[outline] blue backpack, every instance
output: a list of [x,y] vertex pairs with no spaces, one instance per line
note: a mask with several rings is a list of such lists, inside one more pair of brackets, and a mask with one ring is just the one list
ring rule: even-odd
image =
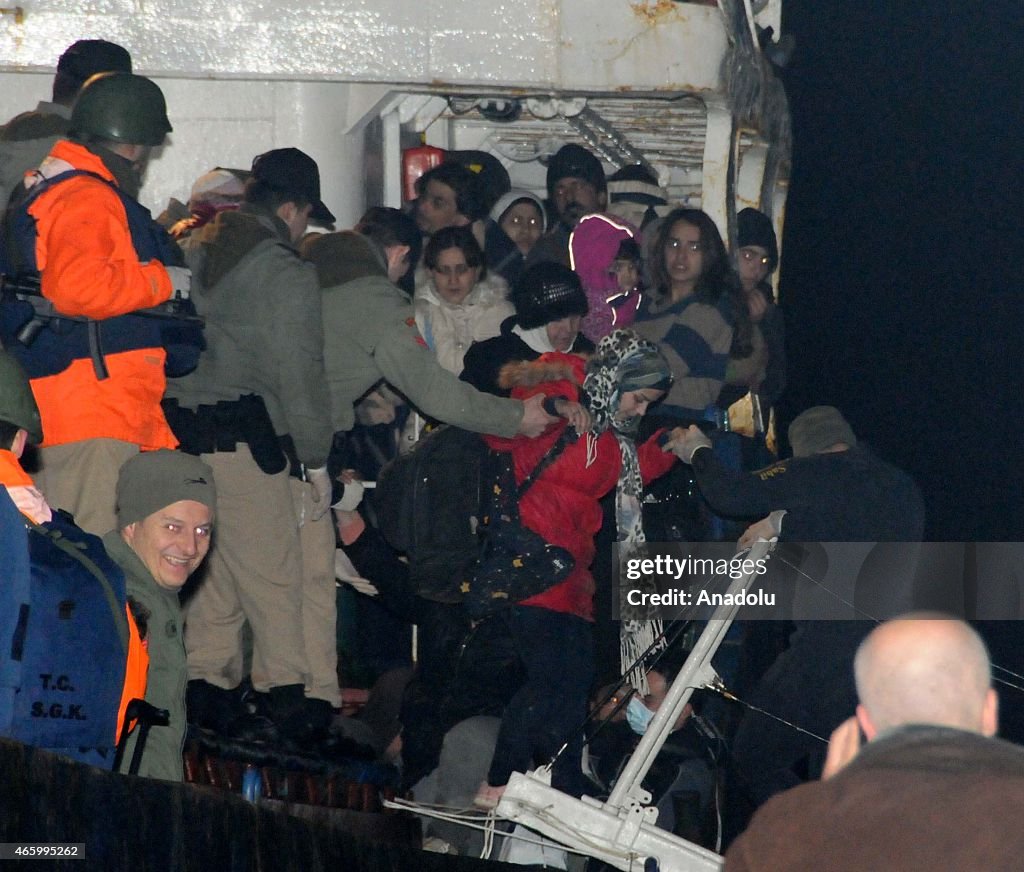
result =
[[124,684],[128,646],[125,582],[122,571],[106,554],[99,539],[77,528],[67,516],[55,511],[53,520],[41,525],[32,524],[18,512],[5,488],[0,487],[0,552],[4,555],[0,593],[0,735],[107,769],[113,767],[117,717]]

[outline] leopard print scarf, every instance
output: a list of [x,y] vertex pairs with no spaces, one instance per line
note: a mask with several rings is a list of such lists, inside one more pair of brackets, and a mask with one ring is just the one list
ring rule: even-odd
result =
[[[620,329],[603,338],[588,363],[583,388],[585,402],[592,417],[592,428],[587,434],[587,466],[596,460],[596,439],[608,429],[614,433],[619,444],[622,461],[616,492],[616,514],[618,550],[620,570],[627,558],[645,542],[642,520],[641,503],[643,487],[635,441],[641,417],[620,418],[616,416],[623,393],[646,388],[667,389],[671,382],[671,370],[657,346],[630,330]],[[624,599],[619,601],[623,616],[620,634],[620,649],[623,673],[628,672],[627,680],[643,693],[647,693],[646,676],[641,656],[661,635],[661,622],[637,613],[636,607],[626,606]],[[620,597],[624,597],[626,588],[620,585]]]

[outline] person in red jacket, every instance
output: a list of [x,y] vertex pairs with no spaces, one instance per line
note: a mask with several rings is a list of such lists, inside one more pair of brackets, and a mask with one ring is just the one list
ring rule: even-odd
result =
[[[595,554],[594,537],[602,524],[601,497],[616,487],[618,541],[632,545],[643,541],[639,506],[644,484],[668,471],[673,462],[657,444],[658,432],[639,447],[633,441],[642,415],[666,393],[672,378],[669,365],[656,346],[628,330],[616,330],[602,340],[591,360],[557,352],[544,355],[536,362],[511,365],[503,375],[513,385],[512,396],[523,399],[541,392],[558,405],[580,403],[590,414],[590,426],[545,469],[518,502],[522,524],[571,554],[576,564],[565,580],[501,612],[499,617],[521,657],[526,679],[505,710],[488,776],[474,801],[482,808],[495,807],[512,772],[529,769],[535,759],[549,760],[568,739],[569,748],[556,759],[552,785],[576,796],[583,790],[581,767],[582,735],[576,730],[584,719],[593,670],[594,581],[589,568]],[[563,420],[535,439],[486,437],[492,449],[511,452],[517,484],[523,482],[571,423]]]
[[21,272],[38,271],[42,294],[61,315],[94,320],[92,325],[72,324],[64,334],[44,329],[22,356],[42,415],[43,437],[38,485],[50,502],[73,513],[79,526],[99,536],[115,526],[114,493],[118,470],[129,457],[141,450],[177,447],[160,406],[165,387],[166,352],[146,325],[156,319],[115,319],[168,300],[178,291],[187,296],[190,281],[179,252],[136,199],[151,148],[160,145],[171,128],[160,88],[151,80],[125,72],[96,74],[84,85],[72,110],[69,138],[58,141],[36,172],[26,177],[27,192],[9,230]]

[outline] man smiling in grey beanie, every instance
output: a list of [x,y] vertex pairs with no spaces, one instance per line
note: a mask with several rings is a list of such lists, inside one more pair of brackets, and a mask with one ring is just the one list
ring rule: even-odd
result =
[[[187,669],[182,633],[182,616],[177,593],[206,557],[210,544],[217,495],[211,468],[199,458],[168,449],[137,454],[122,466],[117,485],[118,529],[107,534],[102,541],[109,555],[125,572],[129,601],[148,645],[149,665],[145,701],[170,713],[168,726],[153,726],[148,738],[138,774],[173,781],[182,781],[182,749],[186,727],[185,696]],[[132,759],[136,736],[132,735],[124,756],[125,765]]]

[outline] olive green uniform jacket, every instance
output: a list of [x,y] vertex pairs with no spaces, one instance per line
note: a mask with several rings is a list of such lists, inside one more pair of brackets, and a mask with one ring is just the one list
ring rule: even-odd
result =
[[355,232],[343,232],[319,243],[314,256],[323,293],[324,357],[334,430],[350,431],[354,424],[354,404],[383,378],[400,392],[426,416],[473,431],[509,437],[516,434],[523,415],[522,402],[483,394],[442,368],[420,335],[410,299],[388,280],[382,256],[373,242]]
[[[103,536],[103,544],[108,554],[125,573],[127,594],[148,613],[146,635],[149,663],[145,700],[156,707],[169,711],[169,726],[152,726],[146,742],[138,775],[172,781],[183,781],[182,751],[186,729],[185,695],[187,678],[186,658],[182,630],[182,616],[177,592],[160,588],[149,571],[116,530]],[[138,731],[137,727],[128,740],[120,771],[127,772],[134,752]]]

